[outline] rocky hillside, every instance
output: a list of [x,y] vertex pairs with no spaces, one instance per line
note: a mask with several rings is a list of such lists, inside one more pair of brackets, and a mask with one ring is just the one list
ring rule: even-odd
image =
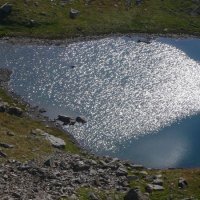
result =
[[128,33],[132,32],[155,33],[184,33],[188,34],[199,35],[200,31],[200,0],[114,0],[17,0],[0,0],[0,36],[24,36],[46,38],[65,38],[90,35],[97,35],[113,33]]

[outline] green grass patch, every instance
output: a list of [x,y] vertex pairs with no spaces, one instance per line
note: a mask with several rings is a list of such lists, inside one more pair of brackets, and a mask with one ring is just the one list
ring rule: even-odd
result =
[[[0,22],[0,36],[23,36],[45,38],[64,38],[91,35],[96,35],[121,32],[120,33],[140,32],[151,33],[183,33],[200,35],[200,16],[192,16],[190,13],[200,5],[194,1],[188,0],[167,0],[163,1],[159,0],[144,0],[141,6],[135,6],[134,0],[129,8],[126,5],[125,1],[119,0],[94,0],[87,4],[85,0],[76,0],[62,5],[60,0],[51,1],[47,0],[38,0],[36,4],[35,1],[31,0],[26,3],[22,0],[17,1],[13,0],[10,0],[9,3],[13,4],[13,11],[7,18]],[[75,19],[70,19],[69,14],[70,8],[78,9],[80,11],[80,15]],[[35,20],[35,26],[30,26],[30,20]],[[8,1],[0,0],[0,4],[6,3]]]

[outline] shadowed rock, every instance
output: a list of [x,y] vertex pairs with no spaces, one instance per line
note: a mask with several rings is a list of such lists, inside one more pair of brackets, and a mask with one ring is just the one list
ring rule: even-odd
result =
[[8,82],[10,79],[10,77],[12,73],[12,71],[8,69],[4,68],[0,68],[0,82]]
[[146,195],[142,194],[140,190],[138,189],[130,189],[126,195],[125,194],[124,200],[149,200],[149,199]]
[[9,15],[12,11],[12,5],[8,3],[6,3],[0,7],[0,17],[3,18],[4,18]]
[[9,107],[7,112],[12,115],[18,116],[18,117],[22,116],[23,112],[21,108],[17,107]]
[[71,19],[75,19],[79,14],[79,11],[72,8],[71,7],[69,15]]

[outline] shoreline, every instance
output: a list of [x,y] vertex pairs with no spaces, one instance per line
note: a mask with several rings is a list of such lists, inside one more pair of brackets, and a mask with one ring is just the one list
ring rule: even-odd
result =
[[7,42],[13,44],[19,44],[26,45],[24,44],[37,45],[45,45],[66,46],[72,43],[82,42],[87,41],[98,40],[111,37],[137,37],[154,39],[159,37],[177,39],[184,39],[191,38],[200,39],[200,36],[198,35],[182,34],[165,33],[167,34],[157,33],[158,34],[152,33],[124,33],[112,33],[110,34],[105,34],[94,36],[83,36],[70,38],[52,39],[45,38],[25,37],[13,36],[5,37],[0,37],[0,42]]

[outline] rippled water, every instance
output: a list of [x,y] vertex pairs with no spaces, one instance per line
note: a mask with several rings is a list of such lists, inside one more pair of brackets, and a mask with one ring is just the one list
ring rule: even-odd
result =
[[[66,127],[77,139],[82,145],[99,153],[107,153],[119,157],[122,153],[124,145],[126,154],[132,154],[133,147],[127,152],[127,147],[132,145],[133,139],[142,135],[146,135],[154,133],[178,120],[194,114],[200,112],[200,65],[198,52],[193,58],[180,46],[175,47],[174,40],[161,38],[153,40],[151,44],[137,43],[136,38],[122,37],[114,37],[93,41],[81,42],[68,45],[67,47],[49,46],[41,46],[27,45],[25,46],[2,43],[0,47],[0,66],[6,66],[14,69],[14,73],[11,83],[11,88],[30,102],[39,105],[48,109],[48,115],[54,119],[59,114],[78,115],[82,115],[86,117],[89,122],[85,125],[78,125],[71,127]],[[130,156],[120,156],[126,158],[130,157]],[[143,144],[142,148],[146,148]]]

